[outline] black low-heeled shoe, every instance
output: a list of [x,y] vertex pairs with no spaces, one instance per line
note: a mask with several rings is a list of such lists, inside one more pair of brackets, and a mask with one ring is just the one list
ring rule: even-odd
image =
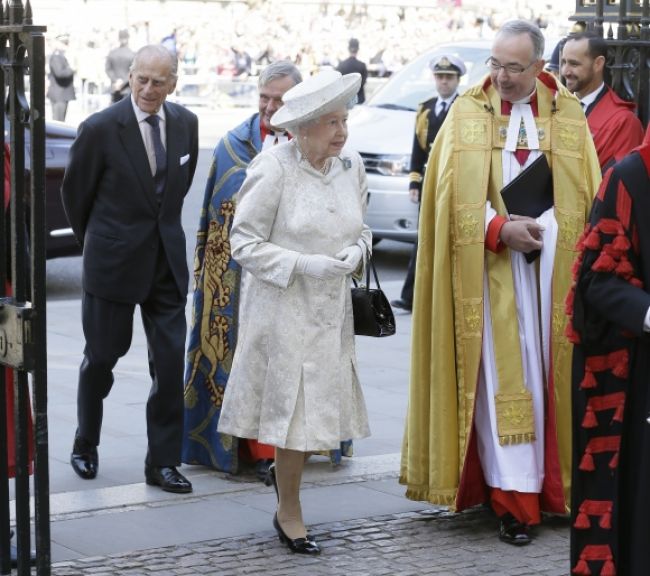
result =
[[278,501],[279,503],[279,493],[278,489],[277,482],[275,467],[275,463],[273,463],[269,466],[266,477],[264,482],[266,486],[273,486],[275,490]]
[[321,550],[317,543],[313,539],[304,538],[290,539],[285,533],[279,523],[276,512],[273,518],[273,525],[276,530],[280,541],[285,544],[292,552],[297,553],[311,555],[316,555],[320,554]]
[[[277,500],[279,504],[279,493],[275,468],[275,464],[273,462],[269,467],[265,481],[264,480],[266,486],[273,486],[276,494]],[[314,540],[309,531],[307,531],[307,539],[311,541],[315,541]]]

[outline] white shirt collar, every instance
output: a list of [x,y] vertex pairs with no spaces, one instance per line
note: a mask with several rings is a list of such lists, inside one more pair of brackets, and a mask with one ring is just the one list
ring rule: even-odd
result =
[[262,150],[266,150],[266,149],[278,144],[284,143],[289,141],[288,134],[286,131],[278,131],[273,134],[267,134],[262,144]]
[[580,99],[584,109],[586,110],[596,99],[600,93],[604,86],[604,81],[597,89]]
[[532,98],[536,91],[535,87],[532,92],[527,96],[519,100],[515,101],[512,102],[513,106],[515,104],[529,104],[532,99]]
[[[139,124],[147,119],[146,118],[150,116],[150,114],[141,110],[136,104],[132,93],[131,96],[131,101],[134,112]],[[164,105],[160,107],[158,113],[157,111],[157,115],[163,123],[166,119],[164,108]]]
[[457,97],[458,93],[457,91],[447,98],[439,98],[438,103],[439,105],[443,102],[445,103],[447,108],[448,108],[450,103]]
[[435,110],[436,117],[442,113],[442,107],[444,103],[446,113],[448,111],[452,103],[458,94],[458,92],[454,92],[452,95],[444,99],[439,97],[435,105]]

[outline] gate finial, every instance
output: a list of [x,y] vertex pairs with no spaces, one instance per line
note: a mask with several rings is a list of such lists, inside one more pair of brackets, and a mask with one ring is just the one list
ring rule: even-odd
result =
[[9,19],[9,24],[21,24],[23,16],[23,7],[22,0],[11,0],[8,11]]

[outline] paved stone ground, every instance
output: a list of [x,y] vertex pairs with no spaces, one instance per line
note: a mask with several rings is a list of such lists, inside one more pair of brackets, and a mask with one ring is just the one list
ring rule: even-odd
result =
[[159,548],[104,557],[88,558],[54,564],[51,576],[187,576],[191,575],[236,576],[262,573],[266,576],[478,576],[564,576],[569,574],[569,544],[568,519],[549,516],[534,533],[535,539],[531,545],[519,548],[502,543],[496,537],[496,519],[488,511],[478,508],[458,514],[450,514],[441,510],[428,510],[310,526],[311,531],[323,549],[322,555],[314,558],[293,554],[280,544],[274,532],[270,531],[250,536],[200,542],[183,546]]

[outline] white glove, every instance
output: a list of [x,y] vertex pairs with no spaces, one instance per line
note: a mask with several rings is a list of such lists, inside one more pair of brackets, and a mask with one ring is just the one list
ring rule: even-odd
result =
[[361,261],[363,256],[363,252],[360,246],[356,245],[352,245],[345,248],[334,256],[350,266],[353,271],[357,269]]
[[300,254],[296,260],[295,271],[300,274],[318,279],[330,279],[350,274],[353,270],[348,263],[334,258],[319,254]]

